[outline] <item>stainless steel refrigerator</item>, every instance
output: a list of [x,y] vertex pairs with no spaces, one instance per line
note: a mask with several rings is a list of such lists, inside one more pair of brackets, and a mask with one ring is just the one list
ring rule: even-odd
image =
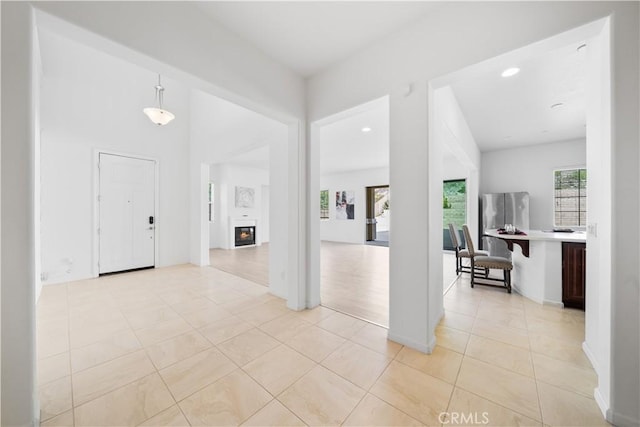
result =
[[[517,229],[529,230],[529,192],[515,192],[513,193],[501,193],[483,194],[482,199],[481,211],[482,213],[482,221],[481,234],[484,234],[484,229],[492,229],[503,228],[505,224],[511,224],[515,225]],[[511,258],[511,252],[509,251],[505,242],[499,239],[488,237],[482,237],[482,248],[489,251],[490,255]]]

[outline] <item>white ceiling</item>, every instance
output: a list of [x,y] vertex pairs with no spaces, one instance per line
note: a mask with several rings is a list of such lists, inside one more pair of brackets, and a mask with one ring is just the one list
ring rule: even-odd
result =
[[409,1],[355,1],[351,2],[335,1],[316,1],[280,2],[264,1],[252,2],[214,1],[196,3],[201,10],[213,19],[256,46],[268,55],[305,77],[316,73],[366,47],[416,20],[437,6],[437,2]]
[[224,163],[236,166],[263,169],[269,169],[269,146],[264,146],[244,153],[236,155]]
[[[522,69],[516,76],[505,78],[500,76],[504,69],[503,60],[495,60],[495,67],[483,67],[481,72],[469,71],[468,75],[451,85],[473,135],[481,151],[486,151],[581,138],[586,136],[585,90],[586,82],[586,51],[577,52],[579,43],[551,51],[543,55],[520,60],[511,65]],[[551,109],[551,104],[564,103],[563,107]]]
[[[368,104],[366,109],[352,114],[347,114],[345,118],[323,126],[320,130],[320,171],[322,175],[341,173],[350,171],[384,167],[389,167],[389,107],[388,98],[384,97]],[[370,132],[361,132],[364,127],[372,128]]]
[[[287,140],[287,126],[281,123],[233,103],[198,90],[193,90],[178,82],[163,76],[162,83],[165,88],[165,106],[176,114],[176,121],[194,119],[200,124],[192,130],[192,137],[207,141],[206,152],[202,161],[210,163],[227,162],[243,166],[267,169],[269,165],[268,146],[272,141]],[[75,84],[89,90],[93,87],[109,87],[110,98],[105,100],[105,108],[115,105],[120,109],[128,111],[127,117],[143,118],[142,108],[154,102],[154,87],[157,77],[156,73],[41,28],[39,36],[43,73],[47,78],[73,80]],[[191,100],[191,112],[183,105]]]
[[[193,120],[199,126],[193,127],[191,137],[199,141],[205,141],[205,152],[203,161],[213,164],[220,163],[233,163],[238,165],[268,169],[269,165],[268,148],[269,144],[278,142],[286,143],[288,132],[286,125],[238,105],[198,90],[193,90],[191,94],[191,113]],[[258,153],[250,153],[258,149]]]
[[[576,46],[569,46],[537,57],[517,61],[515,65],[521,68],[519,75],[506,79],[499,76],[504,64],[478,72],[470,71],[451,85],[481,151],[585,137],[585,90],[584,53],[576,52]],[[272,55],[306,74],[315,72],[369,44],[405,23],[427,12],[434,4],[417,3],[359,2],[350,3],[320,2],[214,2],[198,4],[201,8]],[[199,92],[205,116],[211,116],[200,131],[211,143],[208,158],[211,163],[228,162],[251,167],[268,168],[268,151],[264,148],[272,139],[282,137],[283,125],[254,112],[219,98]],[[386,99],[321,128],[321,174],[389,166],[389,107]],[[56,70],[89,79],[91,84],[99,84],[104,78],[134,76],[148,96],[151,72],[128,63],[60,36],[43,33],[43,59],[45,73]],[[550,110],[550,104],[563,101],[565,108]],[[360,130],[366,125],[373,130],[366,134]],[[171,88],[167,87],[167,96],[171,99]]]

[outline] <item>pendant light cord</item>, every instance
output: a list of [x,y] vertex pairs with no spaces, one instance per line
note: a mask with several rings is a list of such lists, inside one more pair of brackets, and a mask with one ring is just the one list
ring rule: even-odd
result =
[[156,95],[157,99],[160,109],[163,109],[163,94],[164,88],[161,84],[161,77],[159,73],[158,78],[158,84],[156,87]]

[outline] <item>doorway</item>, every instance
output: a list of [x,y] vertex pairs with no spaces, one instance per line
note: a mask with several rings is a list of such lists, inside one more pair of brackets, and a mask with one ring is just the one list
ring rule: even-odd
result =
[[104,153],[99,153],[98,227],[99,255],[98,269],[99,275],[145,268],[153,268],[155,264],[155,219],[156,161]]
[[365,227],[366,239],[366,243],[370,245],[383,246],[389,246],[390,223],[390,190],[387,184],[382,186],[376,186],[366,187],[366,222]]
[[459,231],[457,238],[463,247],[464,245],[464,239],[461,230],[462,225],[467,224],[467,202],[466,179],[456,179],[454,180],[444,180],[443,185],[443,249],[451,251],[455,249],[453,245],[448,225],[453,223]]

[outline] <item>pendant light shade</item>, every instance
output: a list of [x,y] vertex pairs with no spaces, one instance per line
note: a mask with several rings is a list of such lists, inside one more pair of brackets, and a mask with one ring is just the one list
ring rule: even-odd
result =
[[143,111],[149,118],[152,122],[158,125],[163,125],[167,124],[175,118],[175,115],[168,111],[161,108],[153,107],[148,107],[143,109]]
[[156,93],[156,99],[157,107],[147,107],[143,109],[143,111],[153,123],[161,126],[167,124],[175,118],[175,115],[167,110],[163,109],[163,96],[164,88],[161,84],[160,75],[158,75],[158,83],[155,87]]

